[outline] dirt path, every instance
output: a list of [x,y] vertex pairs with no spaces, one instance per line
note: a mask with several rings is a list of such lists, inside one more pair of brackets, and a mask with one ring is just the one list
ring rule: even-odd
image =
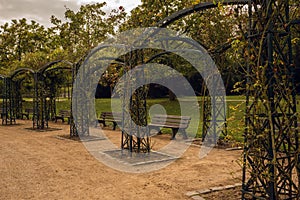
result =
[[[217,186],[232,184],[240,182],[241,170],[236,161],[240,157],[241,151],[227,151],[220,149],[214,149],[205,159],[198,159],[199,147],[192,146],[185,152],[184,156],[165,168],[158,171],[142,174],[131,174],[114,170],[101,163],[91,156],[82,143],[70,140],[61,140],[54,137],[57,135],[68,134],[70,128],[66,125],[58,124],[49,124],[54,128],[61,128],[61,130],[45,132],[38,132],[25,129],[31,127],[31,121],[19,120],[20,125],[10,126],[0,126],[0,195],[0,199],[118,199],[152,199],[156,200],[163,199],[189,199],[185,196],[185,192]],[[110,134],[116,135],[117,131],[106,131]],[[168,136],[164,137],[161,141],[167,141]]]

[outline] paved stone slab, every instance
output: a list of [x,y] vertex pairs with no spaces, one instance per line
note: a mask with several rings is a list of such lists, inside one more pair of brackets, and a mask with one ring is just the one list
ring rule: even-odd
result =
[[191,198],[194,200],[205,200],[203,197],[199,196],[192,196]]
[[218,191],[226,189],[222,186],[218,187],[214,187],[210,188],[212,192],[217,191]]
[[190,197],[192,196],[199,195],[199,192],[195,191],[190,191],[185,194]]
[[196,191],[200,194],[206,194],[211,192],[211,190],[209,189],[204,189]]
[[200,190],[187,192],[186,195],[196,200],[205,200],[204,198],[199,195],[204,194],[206,194],[212,192],[224,190],[242,186],[242,184],[240,183],[235,183],[237,184],[222,186],[209,188],[207,189],[202,189]]
[[242,183],[237,183],[233,185],[236,187],[242,186]]
[[223,187],[225,188],[223,189],[231,189],[237,186],[233,185],[227,185]]

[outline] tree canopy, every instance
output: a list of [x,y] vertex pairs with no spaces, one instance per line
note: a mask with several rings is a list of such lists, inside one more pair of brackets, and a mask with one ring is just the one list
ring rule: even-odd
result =
[[[109,37],[114,36],[117,32],[128,30],[139,27],[147,27],[154,26],[161,20],[175,12],[192,6],[199,3],[201,0],[141,0],[142,4],[136,7],[129,13],[121,6],[110,10],[109,13],[105,11],[104,7],[107,3],[99,3],[82,5],[77,12],[66,7],[64,20],[54,16],[49,16],[52,26],[47,28],[35,21],[29,21],[25,18],[21,19],[13,19],[10,23],[6,23],[0,26],[0,66],[1,74],[7,74],[16,69],[23,67],[35,69],[39,68],[47,62],[58,59],[64,59],[72,62],[76,62],[85,55],[93,48]],[[243,72],[245,50],[247,47],[245,36],[247,32],[247,6],[223,6],[220,2],[216,8],[193,13],[176,21],[167,27],[174,30],[181,34],[186,34],[198,42],[207,49],[214,59],[217,64],[230,91],[232,90],[235,83],[244,80],[238,72]],[[177,56],[169,56],[168,61],[161,56],[160,62],[166,62],[182,72],[186,77],[197,85],[200,80],[196,72],[188,63],[180,61]],[[294,60],[299,69],[299,51],[300,45],[299,26],[292,26],[292,39],[294,51]],[[299,5],[296,0],[292,0],[290,10],[291,20],[300,19]],[[117,78],[113,76],[118,76],[117,67],[113,68],[109,70],[114,73],[102,82],[106,84],[113,84]]]

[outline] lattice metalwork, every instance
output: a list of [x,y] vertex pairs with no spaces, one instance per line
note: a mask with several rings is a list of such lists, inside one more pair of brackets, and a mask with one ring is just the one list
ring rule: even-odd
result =
[[6,93],[5,88],[5,76],[4,76],[0,74],[0,79],[2,88],[1,86],[1,99],[2,97],[1,102],[2,100],[1,104],[0,109],[0,114],[1,120],[3,119],[4,109],[4,103],[5,91]]
[[[147,124],[147,116],[146,95],[147,91],[145,86],[140,87],[134,90],[137,85],[142,85],[140,83],[143,78],[138,76],[130,77],[130,74],[125,74],[125,79],[123,95],[123,111],[121,149],[127,149],[131,152],[150,152],[151,149],[150,144],[149,130],[146,128]],[[127,63],[129,65],[124,67],[126,72],[133,68],[133,67],[138,60],[138,56],[142,57],[142,51],[137,52],[131,52]]]
[[[213,93],[209,94],[208,91],[204,85],[203,87],[202,112],[202,118],[203,122],[202,129],[202,141],[206,140],[210,140],[213,144],[217,144],[217,140],[218,136],[222,135],[225,136],[227,135],[227,123],[225,119],[226,119],[226,109],[223,109],[223,105],[225,105],[225,97],[222,92],[222,91],[221,87],[220,89],[216,88],[216,90],[210,91]],[[207,83],[209,81],[216,84],[216,85],[220,85],[223,83],[216,83],[219,79],[213,75],[207,78],[211,79],[212,80],[207,80]]]
[[35,72],[34,75],[34,91],[35,93],[33,101],[34,103],[33,123],[33,128],[36,129],[41,129],[48,128],[48,118],[47,107],[46,96],[47,96],[45,83],[44,79],[45,77],[41,74],[39,72]]
[[16,123],[16,118],[15,113],[13,107],[14,103],[13,88],[13,82],[10,77],[5,77],[4,80],[4,88],[3,97],[2,114],[2,124],[9,125]]
[[[78,132],[76,128],[76,126],[74,120],[73,113],[78,113],[78,109],[77,111],[78,105],[78,100],[76,99],[75,98],[73,102],[73,97],[71,101],[71,110],[70,127],[70,137],[76,137],[78,136]],[[75,81],[77,73],[79,69],[81,62],[78,62],[72,66],[72,88],[73,89],[73,85]],[[71,89],[71,98],[74,95],[72,90]],[[89,134],[87,129],[87,134]],[[78,84],[77,82],[76,84]],[[77,95],[76,93],[75,95]]]
[[22,80],[18,80],[13,82],[13,106],[12,108],[14,111],[16,118],[19,119],[21,118],[22,108],[22,97],[20,89],[20,87]]
[[[71,107],[72,111],[72,115],[76,114],[76,119],[71,118],[70,129],[70,135],[73,136],[84,136],[88,136],[90,133],[89,134],[90,116],[89,112],[90,96],[89,91],[86,90],[86,88],[89,88],[87,84],[92,84],[87,81],[91,77],[87,76],[76,76],[76,75],[79,71],[80,69],[80,74],[86,74],[91,75],[90,71],[90,67],[84,67],[86,66],[80,67],[81,63],[77,63],[74,67],[73,72],[73,80],[74,84],[73,85],[77,89],[73,90],[72,96],[76,95],[76,98],[72,98],[72,103]],[[74,120],[77,120],[75,124]],[[75,78],[75,76],[76,80],[74,83]]]
[[258,0],[253,2],[249,1],[249,23],[248,36],[249,48],[247,54],[249,56],[248,65],[247,84],[246,121],[245,138],[242,199],[299,199],[299,179],[297,175],[297,165],[299,165],[299,143],[297,127],[296,100],[292,59],[292,55],[291,40],[289,24],[289,0],[283,0],[279,1],[271,0]]
[[[226,114],[224,110],[218,109],[220,105],[224,105],[225,99],[217,94],[213,95],[208,95],[207,90],[202,93],[206,94],[203,96],[202,107],[203,105],[202,114],[203,125],[202,132],[202,141],[207,135],[209,140],[213,140],[216,144],[216,136],[222,134],[227,136],[227,123],[225,122],[221,128],[215,125],[219,118],[224,117],[223,119],[226,119]],[[217,7],[218,4],[215,2],[205,2],[197,4],[192,7],[184,9],[174,13],[158,22],[155,26],[162,27],[166,27],[177,20],[182,18],[195,12],[213,8]],[[225,6],[230,5],[243,5],[247,4],[248,0],[225,0],[220,2]],[[225,44],[226,48],[216,49],[216,53],[224,51],[228,48]],[[211,112],[212,110],[217,112],[214,112],[213,117]]]

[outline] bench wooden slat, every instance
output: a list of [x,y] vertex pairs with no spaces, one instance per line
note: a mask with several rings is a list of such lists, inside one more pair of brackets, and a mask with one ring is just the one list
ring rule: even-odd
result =
[[187,137],[185,130],[186,129],[188,128],[191,118],[190,116],[185,116],[167,115],[163,115],[157,114],[156,116],[155,114],[151,120],[151,122],[149,125],[150,128],[155,128],[153,127],[160,128],[171,128],[172,130],[172,135],[171,139],[175,139],[175,137],[178,131],[180,130],[182,133],[184,138],[188,138]]
[[24,115],[29,121],[29,115],[34,113],[34,109],[32,108],[25,108],[24,112],[21,113],[21,117],[23,120]]
[[62,120],[63,124],[64,122],[64,118],[67,118],[68,120],[68,124],[70,124],[71,112],[68,110],[59,110],[58,116],[57,114],[55,117],[55,121],[56,123],[58,119]]
[[156,122],[159,123],[167,123],[182,124],[189,124],[189,121],[191,120],[180,120],[166,119],[154,119],[153,118],[152,123]]
[[187,125],[181,126],[183,125],[173,124],[155,124],[151,123],[150,126],[162,127],[167,128],[173,128],[184,129],[188,127]]
[[106,126],[106,122],[112,122],[113,124],[113,130],[115,130],[117,125],[117,122],[121,122],[122,120],[122,113],[114,112],[101,112],[100,116],[98,120],[98,123],[102,123],[105,128]]
[[183,116],[169,115],[165,115],[157,114],[156,113],[155,118],[168,118],[172,119],[170,118],[177,119],[189,120],[192,118],[189,116]]

